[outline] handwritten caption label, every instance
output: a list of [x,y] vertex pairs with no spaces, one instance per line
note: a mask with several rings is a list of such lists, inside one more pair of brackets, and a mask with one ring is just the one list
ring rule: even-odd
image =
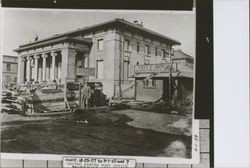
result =
[[194,135],[194,145],[193,146],[195,151],[198,152],[199,150],[199,136],[198,135]]
[[135,168],[136,164],[136,161],[134,160],[128,159],[110,158],[92,158],[74,157],[64,157],[63,160],[63,168]]

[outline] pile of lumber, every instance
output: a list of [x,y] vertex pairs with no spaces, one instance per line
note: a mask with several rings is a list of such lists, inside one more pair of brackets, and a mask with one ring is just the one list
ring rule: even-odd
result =
[[12,94],[14,93],[8,92],[2,92],[2,103],[1,103],[2,105],[1,112],[13,113],[14,114],[19,113],[19,114],[23,112],[24,100],[21,98],[14,95]]

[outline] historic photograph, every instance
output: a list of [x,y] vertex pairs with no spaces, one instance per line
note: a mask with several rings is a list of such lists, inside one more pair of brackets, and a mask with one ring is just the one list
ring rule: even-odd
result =
[[2,63],[1,90],[2,103],[1,116],[1,153],[40,154],[106,156],[120,156],[143,157],[193,159],[193,131],[198,128],[194,127],[193,121],[195,65],[195,14],[191,11],[187,12],[163,11],[158,12],[95,10],[15,9],[3,9],[2,15],[3,21],[2,31],[3,45],[1,59]]

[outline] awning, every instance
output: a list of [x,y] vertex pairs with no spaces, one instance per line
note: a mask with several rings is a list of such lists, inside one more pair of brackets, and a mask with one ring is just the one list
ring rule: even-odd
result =
[[[169,77],[170,73],[158,73],[152,76],[152,74],[148,73],[143,73],[139,74],[135,74],[130,77],[133,78],[147,78],[151,76],[152,79],[167,78]],[[179,72],[174,72],[172,73],[172,77],[179,78],[183,77],[190,78],[194,78],[194,76],[193,71],[177,71]]]

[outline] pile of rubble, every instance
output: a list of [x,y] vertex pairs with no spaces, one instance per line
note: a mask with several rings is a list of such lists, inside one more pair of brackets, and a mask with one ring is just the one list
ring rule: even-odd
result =
[[18,94],[17,92],[8,90],[3,84],[2,86],[2,101],[1,106],[2,104],[1,112],[3,112],[15,114],[22,114],[25,110],[25,106],[24,104],[25,100],[25,96],[18,96]]

